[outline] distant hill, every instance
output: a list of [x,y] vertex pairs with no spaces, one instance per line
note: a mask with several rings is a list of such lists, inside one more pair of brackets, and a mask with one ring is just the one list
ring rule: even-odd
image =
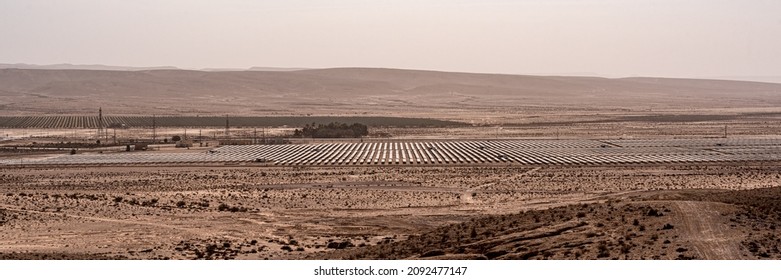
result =
[[203,68],[198,70],[202,71],[217,72],[249,71],[282,71],[280,72],[293,71],[306,70],[309,68],[291,68],[271,67],[252,67],[247,69],[239,68]]
[[189,114],[282,115],[349,115],[460,116],[466,114],[495,114],[525,110],[578,110],[583,112],[609,110],[674,110],[736,108],[781,108],[781,84],[717,80],[653,78],[619,78],[509,75],[366,68],[336,68],[289,71],[201,71],[170,69],[140,70],[72,70],[0,69],[0,109],[7,114],[92,114],[99,105],[110,114]]
[[712,77],[712,79],[730,80],[741,81],[755,81],[760,82],[777,83],[781,83],[781,76],[721,76],[717,77]]
[[228,71],[292,71],[305,70],[309,68],[293,68],[271,67],[252,67],[247,69],[239,68],[214,68],[192,69],[181,69],[176,67],[170,66],[142,67],[116,66],[111,66],[94,64],[92,65],[68,64],[36,65],[32,64],[4,64],[0,63],[0,69],[28,69],[51,70],[94,70],[117,71],[134,71],[157,70],[191,70],[215,72]]
[[97,65],[99,64],[89,65],[59,64],[47,65],[19,64],[0,64],[0,69],[31,69],[54,70],[94,70],[117,71],[132,71],[155,70],[174,70],[179,68],[170,66],[148,67],[137,67],[117,66]]
[[309,68],[290,68],[272,67],[252,67],[247,70],[252,71],[293,71],[306,70]]

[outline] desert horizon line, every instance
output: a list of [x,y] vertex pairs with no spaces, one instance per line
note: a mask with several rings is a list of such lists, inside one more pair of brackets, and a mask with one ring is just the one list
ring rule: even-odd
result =
[[615,75],[592,72],[572,72],[550,73],[543,72],[537,73],[521,73],[487,72],[460,70],[451,70],[376,66],[344,66],[310,67],[262,66],[238,67],[215,67],[189,68],[170,65],[144,66],[132,66],[95,63],[70,63],[40,64],[16,62],[14,63],[0,62],[0,69],[41,70],[77,70],[100,71],[129,71],[177,70],[186,71],[217,72],[269,71],[280,72],[287,72],[311,70],[346,69],[367,69],[413,71],[469,74],[492,75],[527,76],[587,77],[613,79],[634,78],[694,79],[739,81],[773,83],[781,83],[781,74],[777,75],[735,75],[701,76],[653,75]]

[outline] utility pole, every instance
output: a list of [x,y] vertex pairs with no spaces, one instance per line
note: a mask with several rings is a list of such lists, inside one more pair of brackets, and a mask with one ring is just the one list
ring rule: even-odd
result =
[[152,137],[152,143],[155,143],[156,141],[156,117],[153,113],[152,120],[152,130],[153,128]]
[[104,137],[104,141],[107,142],[108,142],[108,126],[106,125],[106,121],[104,120],[102,116],[102,112],[101,111],[100,121],[100,125],[103,129]]
[[225,134],[227,138],[229,135],[229,115],[226,114],[226,123]]
[[102,111],[102,107],[99,107],[99,113],[98,124],[96,140],[98,140],[98,142],[103,135],[103,129],[102,122],[103,124]]
[[728,136],[727,131],[727,126],[725,123],[724,130],[724,138],[727,138],[727,134]]
[[254,128],[253,140],[253,144],[258,144],[257,141],[257,128]]

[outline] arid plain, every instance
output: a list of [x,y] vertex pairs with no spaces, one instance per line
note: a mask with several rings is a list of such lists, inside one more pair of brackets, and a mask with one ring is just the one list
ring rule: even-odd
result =
[[[68,150],[29,150],[44,144],[94,142],[95,128],[42,128],[2,127],[0,178],[0,258],[33,259],[404,259],[408,258],[463,259],[781,259],[778,203],[781,196],[781,162],[773,159],[781,131],[781,84],[730,81],[640,78],[549,77],[453,73],[408,70],[351,68],[276,72],[253,71],[213,72],[174,70],[118,71],[0,69],[0,110],[2,116],[95,116],[100,106],[105,115],[140,116],[203,116],[349,117],[366,116],[427,118],[461,123],[447,126],[381,125],[370,127],[369,136],[362,140],[327,140],[331,143],[476,140],[561,141],[704,140],[719,146],[696,147],[696,154],[766,154],[762,159],[628,162],[581,164],[487,162],[470,164],[281,165],[253,162],[220,162],[129,164],[23,164],[46,157],[68,157]],[[174,148],[172,144],[159,144],[158,150],[129,152],[80,147],[77,156],[92,155],[104,157],[169,153],[204,154],[214,149],[225,127],[156,127],[155,136],[165,138],[205,130],[210,147]],[[231,133],[247,137],[259,129],[282,138],[297,127],[234,127]],[[119,138],[150,138],[150,127],[120,128]],[[567,149],[567,153],[603,152],[600,147]],[[728,150],[729,141],[759,143]],[[674,146],[670,150],[694,153],[690,147]]]

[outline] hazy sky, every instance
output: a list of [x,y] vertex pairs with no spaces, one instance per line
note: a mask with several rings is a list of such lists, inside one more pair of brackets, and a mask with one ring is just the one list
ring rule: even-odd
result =
[[61,63],[136,66],[174,66],[184,68],[247,68],[253,66],[293,67],[379,67],[522,74],[539,73],[688,77],[741,76],[781,76],[781,1],[777,0],[381,0],[75,0],[0,0],[0,63],[56,64]]

